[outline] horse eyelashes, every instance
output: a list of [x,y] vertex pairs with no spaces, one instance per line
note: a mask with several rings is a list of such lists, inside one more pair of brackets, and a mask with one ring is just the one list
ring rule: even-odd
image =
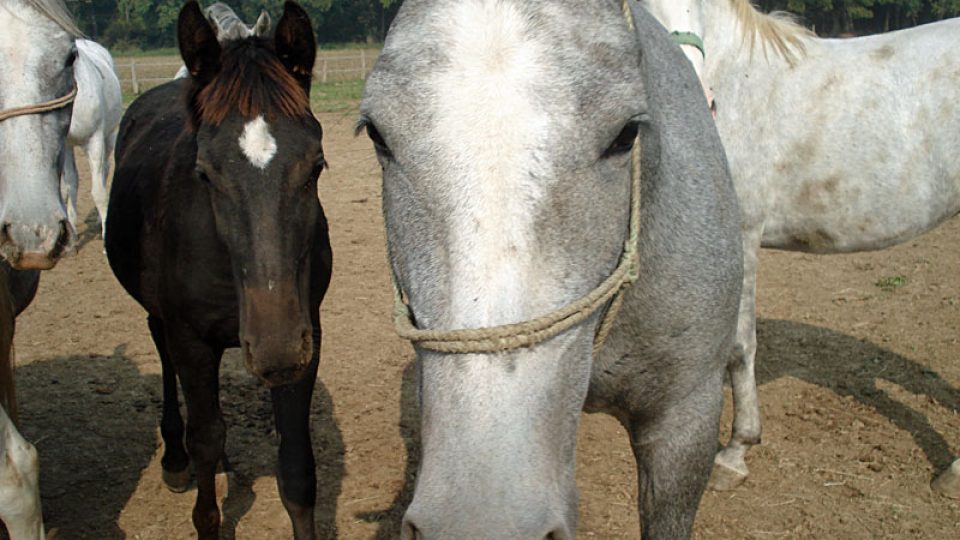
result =
[[630,121],[624,127],[604,153],[603,157],[610,157],[623,154],[631,150],[633,146],[639,130],[639,121]]

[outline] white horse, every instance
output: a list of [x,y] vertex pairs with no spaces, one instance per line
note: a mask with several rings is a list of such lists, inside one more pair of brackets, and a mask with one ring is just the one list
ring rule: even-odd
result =
[[[262,10],[256,22],[253,26],[246,25],[229,6],[221,2],[217,2],[202,10],[205,16],[212,26],[220,43],[252,36],[262,37],[267,35],[271,27],[271,19],[266,11]],[[175,75],[174,79],[186,78],[189,74],[186,66],[182,65]]]
[[109,161],[114,149],[120,120],[123,111],[121,88],[110,53],[103,47],[95,42],[84,39],[76,39],[78,56],[74,68],[74,74],[77,86],[77,95],[73,109],[67,142],[70,147],[65,156],[62,187],[64,199],[68,201],[68,219],[76,231],[77,223],[77,200],[78,176],[72,147],[79,146],[86,152],[91,174],[93,199],[101,221],[101,231],[105,231],[108,197],[107,182],[109,171]]
[[[960,18],[895,32],[853,39],[821,39],[783,14],[762,14],[746,0],[642,0],[646,8],[677,36],[692,36],[702,47],[683,47],[699,74],[709,100],[714,98],[716,122],[728,156],[743,215],[744,249],[744,283],[736,351],[729,368],[734,392],[735,414],[731,441],[716,457],[715,486],[733,488],[746,478],[745,452],[760,440],[760,419],[754,370],[756,348],[755,303],[757,252],[762,247],[818,253],[835,253],[876,250],[902,243],[960,213],[960,64],[955,57],[960,45]],[[934,489],[948,496],[960,497],[960,459],[934,482]]]
[[77,91],[73,73],[77,52],[75,40],[82,35],[61,0],[4,0],[0,5],[0,141],[0,255],[18,269],[50,269],[66,253],[70,251],[75,241],[75,231],[69,222],[61,191],[64,157],[73,104]]

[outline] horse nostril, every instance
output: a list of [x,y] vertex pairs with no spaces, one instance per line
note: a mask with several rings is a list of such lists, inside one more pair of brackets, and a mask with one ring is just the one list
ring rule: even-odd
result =
[[59,224],[59,233],[54,246],[51,252],[51,257],[56,258],[62,254],[68,246],[70,242],[71,236],[70,226],[67,220],[61,220]]
[[401,532],[401,540],[422,540],[422,536],[419,530],[413,523],[407,521],[403,524],[403,528]]
[[3,223],[0,227],[0,244],[8,242],[10,239],[9,230],[11,223]]
[[298,381],[301,371],[300,367],[286,367],[284,368],[270,370],[263,372],[262,377],[269,385],[281,385],[288,384]]

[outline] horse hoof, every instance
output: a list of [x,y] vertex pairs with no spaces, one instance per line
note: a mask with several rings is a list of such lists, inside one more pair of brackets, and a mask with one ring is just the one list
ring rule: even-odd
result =
[[167,488],[172,492],[177,493],[183,493],[190,487],[191,481],[191,475],[190,468],[188,467],[182,471],[174,472],[162,470],[162,479]]
[[709,482],[710,489],[717,491],[729,491],[737,488],[744,483],[748,475],[747,471],[740,471],[720,463],[715,463],[711,475]]
[[957,459],[951,466],[932,482],[931,487],[934,492],[949,498],[956,499],[960,499],[960,459]]

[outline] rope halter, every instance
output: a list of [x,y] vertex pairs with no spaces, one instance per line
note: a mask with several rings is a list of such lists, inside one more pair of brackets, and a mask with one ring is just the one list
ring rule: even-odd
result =
[[42,103],[13,108],[0,111],[0,122],[14,117],[27,115],[45,113],[63,108],[74,102],[77,95],[77,88],[75,84],[67,95]]
[[417,328],[409,305],[405,302],[395,273],[391,272],[394,295],[394,321],[397,334],[421,348],[446,353],[496,353],[534,346],[582,322],[609,303],[609,307],[600,322],[594,341],[594,353],[600,350],[623,301],[623,296],[627,288],[638,279],[639,267],[638,243],[640,214],[640,142],[638,137],[635,141],[631,156],[631,192],[629,229],[619,263],[611,275],[593,290],[578,300],[538,318],[518,323],[474,329],[442,330],[425,330]]
[[[594,356],[600,351],[623,302],[625,291],[639,278],[639,256],[638,249],[641,197],[640,138],[638,134],[631,153],[631,190],[629,224],[628,232],[619,263],[610,276],[589,293],[574,302],[540,317],[518,323],[472,329],[442,330],[425,330],[417,328],[410,306],[406,303],[396,275],[391,266],[391,277],[394,295],[394,321],[397,334],[421,348],[444,353],[464,354],[475,353],[497,353],[532,347],[582,322],[607,305],[596,331],[593,347]],[[626,0],[621,5],[629,27],[633,29],[633,19]]]

